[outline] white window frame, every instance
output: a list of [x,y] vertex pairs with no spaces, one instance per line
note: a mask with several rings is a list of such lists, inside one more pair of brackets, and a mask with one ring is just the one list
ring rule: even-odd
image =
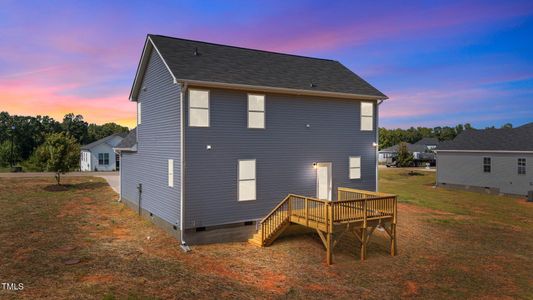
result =
[[[248,93],[248,97],[247,101],[248,105],[247,108],[248,114],[247,112],[248,120],[248,125],[247,125],[249,129],[265,129],[266,127],[266,95],[262,94],[256,94]],[[263,110],[251,110],[250,107],[250,96],[261,96],[263,99]],[[250,117],[251,113],[262,113],[263,115],[263,122],[262,127],[251,127],[250,124]]]
[[174,160],[172,159],[168,159],[168,164],[167,168],[168,174],[168,186],[170,187],[174,187]]
[[141,102],[139,101],[137,101],[137,125],[140,125],[141,123]]
[[[203,127],[205,128],[210,127],[210,92],[209,90],[201,89],[191,89],[190,87],[188,95],[189,96],[188,100],[188,107],[189,105],[188,112],[188,119],[189,127]],[[207,92],[207,107],[199,107],[191,106],[191,91],[203,92]],[[192,125],[191,122],[191,111],[193,110],[207,110],[207,125]]]
[[[348,175],[349,179],[361,179],[361,156],[349,156],[349,163],[348,161],[349,166],[348,171]],[[351,172],[352,169],[359,169],[359,177],[352,177]],[[352,166],[352,159],[358,159],[359,161],[359,166]]]
[[[98,153],[98,165],[104,166],[108,166],[110,164],[109,157],[109,153],[103,152],[102,153]],[[100,155],[102,155],[102,165],[100,162]],[[106,161],[106,154],[107,156],[107,164],[105,163]]]
[[[482,165],[483,167],[483,173],[491,173],[492,171],[492,161],[491,157],[485,157],[487,156],[483,157]],[[486,171],[485,167],[487,167],[488,165],[488,171]],[[486,159],[488,159],[488,164],[486,163]]]
[[526,158],[518,158],[517,160],[518,170],[517,168],[518,175],[526,175],[527,173],[526,169],[527,163],[527,162]]
[[[363,131],[373,131],[374,129],[374,104],[373,102],[365,101],[361,101],[360,108],[360,130]],[[370,104],[371,108],[371,110],[370,114],[365,114],[363,111],[363,106],[367,104]],[[371,120],[370,124],[370,128],[363,127],[364,122],[362,121],[369,118],[372,119]]]
[[[237,169],[237,197],[238,201],[255,201],[257,198],[257,168],[256,159],[240,159],[238,160]],[[240,190],[240,183],[244,181],[253,181],[254,183],[254,198],[252,199],[241,199]],[[253,179],[245,178],[247,179],[241,179],[240,168],[241,161],[242,162],[251,162],[249,161],[253,161],[254,165],[254,175]]]

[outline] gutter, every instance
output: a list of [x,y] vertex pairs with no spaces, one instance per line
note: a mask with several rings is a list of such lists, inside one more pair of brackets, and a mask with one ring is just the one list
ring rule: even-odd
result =
[[379,190],[378,185],[379,187],[379,107],[383,102],[386,99],[382,99],[377,101],[376,110],[376,143],[375,149],[376,157],[376,176],[375,183],[376,181],[375,191],[378,192]]
[[528,154],[532,154],[533,152],[533,151],[528,151],[508,150],[439,150],[438,149],[434,150],[436,153],[441,152],[455,152],[474,153],[509,153],[524,154],[524,153]]
[[183,82],[191,86],[218,88],[241,90],[245,90],[254,92],[266,92],[299,95],[304,95],[328,97],[361,100],[370,100],[381,101],[389,98],[386,96],[381,96],[358,94],[344,93],[338,92],[318,91],[288,88],[264,86],[241,84],[225,83],[209,81],[179,79],[175,79],[179,82]]
[[184,171],[185,166],[184,159],[184,119],[183,102],[185,98],[185,93],[188,87],[186,83],[180,83],[180,145],[180,239],[181,243],[180,247],[185,253],[191,250],[187,244],[185,240],[184,217]]

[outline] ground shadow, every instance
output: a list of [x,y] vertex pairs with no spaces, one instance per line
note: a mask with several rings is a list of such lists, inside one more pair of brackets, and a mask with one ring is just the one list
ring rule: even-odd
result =
[[108,184],[104,182],[81,182],[83,183],[71,184],[63,184],[59,185],[55,184],[46,186],[43,188],[45,191],[54,192],[60,192],[78,190],[93,190],[101,188],[107,186]]

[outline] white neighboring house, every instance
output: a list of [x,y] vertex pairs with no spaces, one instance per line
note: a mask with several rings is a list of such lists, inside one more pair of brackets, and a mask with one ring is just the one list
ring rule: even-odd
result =
[[490,192],[521,195],[527,195],[529,191],[533,191],[533,122],[516,128],[511,128],[476,130],[472,129],[464,131],[452,141],[441,143],[437,148],[437,184],[441,186],[456,186],[468,188],[480,188]]
[[117,133],[81,147],[80,164],[80,171],[114,171],[119,170],[119,156],[114,152],[113,148],[120,143],[127,134],[128,133]]

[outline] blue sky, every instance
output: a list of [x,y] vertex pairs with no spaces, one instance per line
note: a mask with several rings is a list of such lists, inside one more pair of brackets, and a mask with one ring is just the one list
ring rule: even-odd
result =
[[382,106],[380,124],[389,128],[417,126],[438,126],[469,122],[476,127],[495,126],[511,123],[517,126],[533,120],[533,1],[378,1],[155,1],[0,1],[0,87],[3,92],[0,96],[0,110],[26,115],[47,114],[57,118],[70,111],[83,114],[90,123],[116,122],[130,126],[135,123],[135,108],[127,99],[146,34],[153,33],[261,49],[334,59],[343,63],[390,97]]

